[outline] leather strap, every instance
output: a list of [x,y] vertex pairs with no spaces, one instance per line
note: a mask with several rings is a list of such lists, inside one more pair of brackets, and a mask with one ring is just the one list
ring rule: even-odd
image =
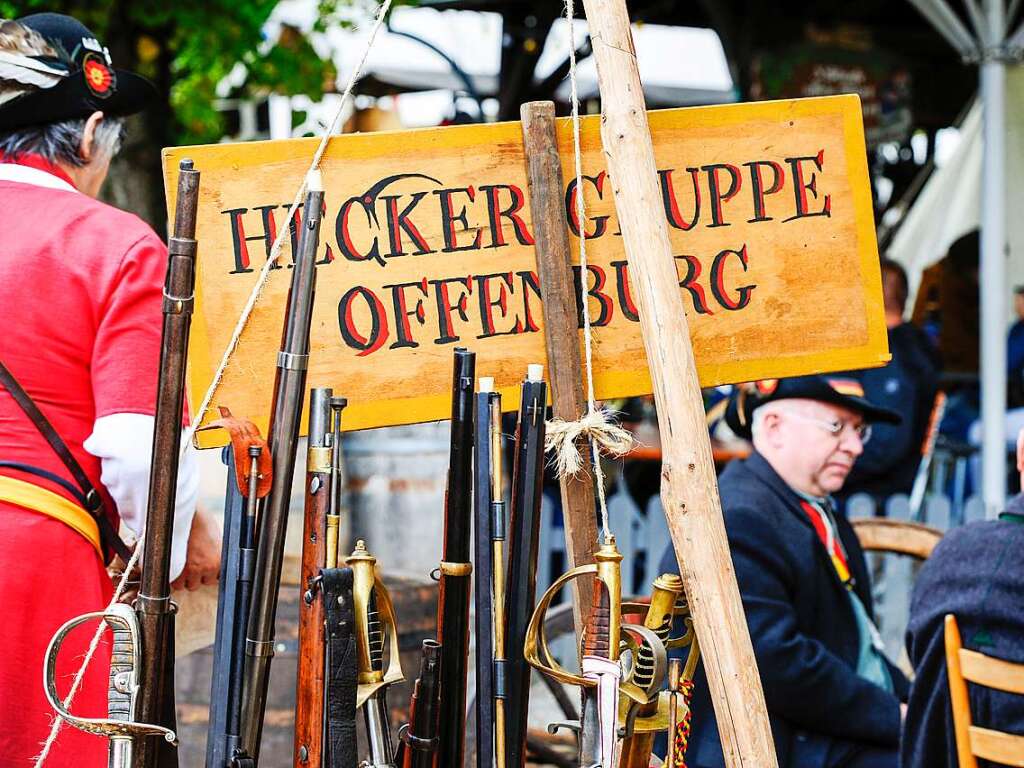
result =
[[[9,391],[13,399],[17,403],[64,464],[78,485],[80,493],[74,494],[88,513],[96,520],[105,555],[109,556],[111,550],[127,563],[131,557],[132,551],[120,538],[105,512],[103,499],[69,449],[49,421],[6,366],[0,360],[0,384]],[[46,478],[49,474],[35,468],[27,469],[21,464],[18,468]]]
[[325,768],[357,768],[356,716],[357,676],[358,670],[354,607],[352,569],[347,567],[321,570],[320,574],[325,617],[326,653],[325,687],[326,699]]
[[235,477],[240,494],[247,499],[249,492],[249,475],[251,468],[251,460],[248,455],[249,446],[257,446],[262,449],[256,464],[259,474],[256,492],[257,498],[263,498],[270,492],[272,485],[273,461],[267,442],[260,434],[258,427],[249,420],[234,417],[227,407],[219,406],[221,418],[201,427],[198,431],[220,428],[227,430],[232,446],[232,454],[235,465]]

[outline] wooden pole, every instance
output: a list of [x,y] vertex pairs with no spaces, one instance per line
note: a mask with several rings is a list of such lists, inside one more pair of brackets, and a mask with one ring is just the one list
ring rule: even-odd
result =
[[[554,417],[569,421],[579,420],[586,412],[577,307],[564,205],[564,182],[555,131],[555,111],[553,102],[531,102],[521,106],[521,117],[537,263],[543,300],[544,334]],[[594,562],[593,553],[598,537],[592,472],[583,471],[574,476],[560,478],[560,486],[568,564],[570,568]],[[573,579],[576,636],[582,637],[584,611],[591,605],[592,582],[588,579]],[[590,446],[579,446],[589,464]]]
[[601,135],[651,373],[663,448],[661,498],[701,646],[727,767],[764,768],[777,765],[761,684],[727,544],[711,450],[687,322],[658,185],[654,155],[625,0],[584,0],[597,67],[602,106]]

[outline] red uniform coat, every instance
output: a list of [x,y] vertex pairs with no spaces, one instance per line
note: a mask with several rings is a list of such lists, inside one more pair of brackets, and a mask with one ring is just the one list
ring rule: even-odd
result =
[[[159,359],[162,287],[167,260],[166,249],[154,232],[136,217],[74,191],[60,171],[40,161],[26,171],[0,163],[0,357],[47,416],[93,482],[102,491],[99,460],[81,447],[98,417],[118,413],[154,414]],[[46,646],[60,624],[80,614],[105,608],[113,588],[93,545],[69,527],[44,515],[0,502],[0,613],[4,625],[0,663],[0,766],[27,766],[47,736],[53,714],[43,695],[43,660]],[[16,461],[47,469],[71,480],[68,472],[7,392],[0,387],[0,460]],[[65,726],[46,764],[53,766],[106,766],[106,744],[102,739]],[[78,715],[105,716],[109,651],[101,647],[71,708]],[[90,625],[70,635],[58,666],[60,694],[65,695],[96,625]],[[31,475],[0,468],[2,472],[68,497],[63,488]]]

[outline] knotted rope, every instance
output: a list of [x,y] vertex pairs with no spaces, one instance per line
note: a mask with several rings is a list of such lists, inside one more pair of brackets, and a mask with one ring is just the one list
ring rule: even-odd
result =
[[[243,309],[211,383],[182,440],[182,454],[191,447],[193,437],[211,403],[228,365],[279,255],[290,227],[282,227],[278,233],[266,262],[263,267]],[[333,117],[322,137],[309,168],[310,173],[318,169],[330,138],[337,130],[344,109],[359,78],[376,37],[392,4],[392,0],[383,0],[359,61],[352,73]],[[83,680],[85,672],[99,646],[105,625],[101,620],[63,704],[69,710]],[[119,601],[126,589],[131,575],[143,552],[140,543],[135,549],[116,588],[107,610]],[[34,768],[42,768],[64,722],[59,716],[55,716],[48,736],[34,764]],[[290,209],[295,211],[302,201],[307,185],[308,172],[303,177]]]
[[586,247],[586,234],[582,227],[586,219],[582,174],[579,104],[576,73],[576,48],[574,26],[574,0],[566,0],[565,7],[569,41],[569,75],[571,96],[575,181],[575,208],[581,228],[578,240],[581,280],[584,287],[582,310],[584,329],[584,369],[587,387],[587,413],[580,420],[569,422],[556,418],[547,424],[545,448],[555,453],[555,465],[560,477],[575,475],[584,467],[577,440],[585,440],[589,443],[599,502],[603,541],[609,541],[611,534],[605,491],[605,477],[600,461],[601,453],[614,457],[621,457],[633,446],[633,439],[629,432],[611,421],[611,412],[596,407],[592,360],[592,329],[588,299],[585,288],[589,275]]

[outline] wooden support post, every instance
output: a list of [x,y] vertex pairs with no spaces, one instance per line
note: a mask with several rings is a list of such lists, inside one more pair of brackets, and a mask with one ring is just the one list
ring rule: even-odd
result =
[[657,407],[663,453],[661,497],[701,646],[727,767],[764,768],[777,765],[762,689],[726,539],[711,450],[683,301],[662,207],[653,150],[625,0],[584,0],[597,67],[602,106],[601,136],[639,313]]
[[[586,413],[578,319],[569,237],[566,227],[564,200],[565,187],[555,133],[555,111],[553,102],[530,102],[520,107],[538,271],[543,299],[544,332],[554,417],[573,422]],[[583,471],[575,476],[560,478],[560,486],[567,554],[570,568],[594,562],[593,553],[598,537],[592,472]],[[582,637],[583,614],[591,604],[592,579],[573,579],[576,636]],[[590,446],[581,446],[589,467]]]

